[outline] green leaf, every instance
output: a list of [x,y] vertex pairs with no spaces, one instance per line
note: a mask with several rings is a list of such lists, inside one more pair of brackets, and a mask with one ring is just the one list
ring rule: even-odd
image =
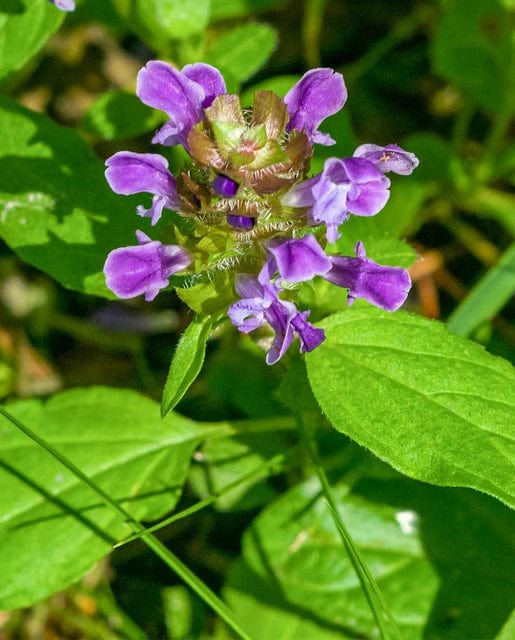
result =
[[493,638],[503,624],[513,605],[513,581],[512,568],[515,562],[515,549],[512,542],[512,532],[515,525],[515,513],[489,496],[471,490],[443,488],[399,478],[371,478],[365,470],[362,478],[353,484],[353,492],[369,502],[389,504],[396,509],[396,519],[402,527],[417,529],[423,542],[425,554],[439,577],[440,587],[424,630],[424,637],[445,640],[468,640],[472,638]]
[[451,315],[447,323],[447,328],[456,335],[469,336],[479,324],[494,317],[504,306],[515,293],[515,243],[506,251],[500,259],[470,291],[467,296]]
[[[116,540],[132,533],[132,529],[103,504],[91,490],[35,443],[2,418],[0,424],[0,483],[2,487],[0,498],[0,560],[3,578],[0,585],[0,609],[9,609],[27,606],[76,581],[110,550]],[[201,439],[203,430],[190,421],[175,414],[160,420],[158,404],[131,391],[102,388],[68,390],[56,395],[44,404],[39,401],[23,401],[9,405],[9,411],[68,457],[85,473],[122,504],[138,519],[156,519],[174,507],[179,497],[189,469],[191,455]]]
[[437,29],[433,43],[433,62],[436,71],[461,90],[475,103],[493,111],[503,109],[513,89],[513,67],[514,53],[513,32],[510,11],[500,0],[456,0],[448,5]]
[[163,393],[161,405],[161,413],[163,417],[176,406],[199,374],[205,358],[206,344],[212,328],[213,320],[209,315],[195,316],[181,337],[173,357]]
[[2,0],[0,11],[0,82],[6,79],[10,74],[21,69],[44,45],[48,38],[60,27],[66,15],[54,7],[46,0]]
[[496,636],[495,640],[511,640],[515,635],[515,610],[514,610],[505,624],[498,635]]
[[205,61],[215,66],[225,73],[242,83],[257,72],[267,61],[277,46],[277,32],[267,24],[250,23],[238,26],[218,38],[206,52]]
[[91,106],[81,121],[81,125],[86,132],[105,140],[110,140],[137,136],[157,128],[163,119],[160,113],[150,109],[140,101],[138,97],[133,94],[116,90],[103,93]]
[[217,21],[231,19],[231,18],[246,17],[250,13],[267,11],[280,8],[286,4],[286,0],[216,0],[212,3],[211,16],[211,21]]
[[[243,536],[243,556],[246,566],[238,563],[224,590],[226,598],[248,630],[263,638],[297,637],[302,638],[367,637],[375,631],[375,623],[354,570],[342,547],[341,540],[317,479],[310,479],[277,499],[258,516]],[[438,586],[436,573],[428,562],[416,527],[401,527],[396,508],[372,502],[350,493],[349,487],[339,483],[333,490],[340,514],[384,595],[400,628],[410,638],[420,638]],[[336,636],[328,631],[341,634]]]
[[262,471],[250,478],[242,481],[230,491],[220,496],[216,502],[216,508],[220,511],[241,511],[255,509],[269,502],[277,495],[277,491],[264,482],[273,470],[265,467],[265,462],[277,452],[286,450],[288,441],[281,434],[271,433],[264,439],[261,434],[242,435],[236,438],[213,439],[202,446],[200,454],[195,460],[201,464],[192,466],[189,481],[199,497],[204,499],[213,493],[217,493],[226,486],[248,476],[251,472],[262,467]]
[[490,355],[477,345],[447,332],[441,324],[401,312],[390,314],[371,308],[356,309],[333,316],[321,324],[326,331],[326,341],[306,357],[311,387],[322,409],[337,430],[346,434],[406,475],[435,484],[472,487],[496,497],[511,506],[515,506],[512,441],[515,418],[513,391],[513,368],[505,361]]
[[171,40],[186,40],[195,35],[202,33],[209,23],[211,0],[197,0],[193,3],[188,0],[113,0],[114,5],[121,15],[126,19],[145,42],[154,49],[168,51]]
[[106,288],[102,271],[106,256],[112,248],[136,244],[133,230],[137,227],[134,212],[138,199],[117,196],[110,191],[103,174],[103,165],[83,140],[68,128],[60,127],[44,116],[27,110],[5,97],[0,97],[0,130],[3,134],[0,149],[0,235],[23,260],[47,273],[66,287],[87,293],[110,297],[114,297]]

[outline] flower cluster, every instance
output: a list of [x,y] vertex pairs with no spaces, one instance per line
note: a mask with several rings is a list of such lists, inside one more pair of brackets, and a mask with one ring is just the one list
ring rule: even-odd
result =
[[232,323],[242,332],[248,333],[267,323],[275,334],[266,358],[268,365],[279,361],[297,333],[301,351],[311,351],[324,340],[324,332],[306,321],[310,311],[299,311],[291,299],[295,285],[318,276],[348,290],[348,303],[360,297],[386,310],[395,310],[404,303],[411,284],[408,273],[400,267],[382,266],[367,258],[362,241],[357,243],[354,256],[327,255],[323,247],[341,237],[341,225],[351,216],[375,216],[388,201],[390,182],[385,173],[410,174],[418,164],[417,158],[396,145],[361,145],[351,157],[327,159],[320,174],[307,177],[314,144],[331,145],[335,141],[319,128],[324,119],[342,109],[348,95],[342,75],[324,67],[308,71],[283,98],[270,91],[256,91],[252,108],[242,108],[238,96],[227,93],[224,80],[218,69],[203,63],[189,64],[180,71],[161,61],[151,61],[138,73],[137,94],[143,103],[166,113],[168,119],[155,135],[152,142],[167,146],[182,145],[190,158],[182,170],[173,175],[164,156],[152,153],[118,152],[106,160],[106,179],[116,194],[150,193],[153,198],[149,207],[139,206],[136,214],[150,219],[151,226],[159,222],[165,209],[189,220],[193,230],[188,237],[177,233],[181,243],[165,245],[138,230],[138,245],[114,249],[107,258],[104,270],[108,287],[122,299],[144,294],[151,301],[175,273],[182,272],[193,278],[223,270],[232,273],[235,293],[239,296],[226,311]]
[[75,10],[75,0],[48,0],[52,3],[58,8],[63,11],[65,11],[70,12]]

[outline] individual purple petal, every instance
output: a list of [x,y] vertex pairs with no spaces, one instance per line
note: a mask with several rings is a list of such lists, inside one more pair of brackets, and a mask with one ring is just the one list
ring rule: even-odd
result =
[[237,193],[239,186],[237,182],[226,176],[222,175],[218,175],[213,181],[212,186],[214,191],[219,195],[225,197],[233,197]]
[[231,321],[241,332],[248,333],[256,329],[265,323],[263,303],[261,296],[252,298],[244,298],[232,304],[228,310],[228,315]]
[[310,352],[320,345],[325,339],[325,333],[323,329],[317,328],[305,320],[309,315],[309,310],[298,314],[290,321],[298,335],[301,344],[300,351],[303,352]]
[[272,255],[281,278],[289,282],[294,283],[310,280],[316,275],[324,275],[331,267],[331,262],[312,234],[308,234],[300,239],[293,239],[277,238],[270,241],[265,245],[268,252]]
[[363,144],[355,150],[353,156],[364,158],[370,161],[381,171],[385,173],[391,171],[397,174],[404,175],[410,175],[419,164],[419,160],[413,153],[405,151],[400,147],[394,144],[390,144],[383,147],[373,144]]
[[329,135],[318,131],[318,127],[325,118],[339,111],[343,106],[347,97],[347,92],[342,75],[328,68],[317,68],[309,71],[298,81],[286,95],[284,99],[290,119],[287,125],[287,131],[296,130],[306,133],[311,143],[318,143],[324,145],[330,145],[336,143]]
[[348,180],[352,185],[347,198],[347,210],[354,215],[367,216],[372,216],[377,214],[384,206],[388,200],[390,195],[389,188],[390,184],[390,180],[368,160],[361,158],[345,158],[342,161]]
[[201,86],[204,92],[204,97],[202,103],[202,108],[205,109],[209,107],[217,96],[226,93],[226,87],[224,79],[219,70],[212,66],[205,63],[195,63],[184,66],[182,72],[187,78]]
[[305,207],[309,207],[313,205],[315,201],[313,194],[313,187],[320,179],[320,174],[294,185],[280,198],[282,205],[296,208]]
[[169,116],[170,120],[156,135],[161,143],[171,146],[178,144],[186,145],[187,136],[193,125],[197,124],[202,118],[202,106],[206,96],[202,86],[168,64],[161,61],[151,61],[138,73],[136,94],[146,104],[154,108],[164,111]]
[[169,277],[175,273],[187,267],[193,261],[188,252],[180,246],[172,245],[165,245],[158,241],[153,241],[140,230],[136,234],[140,245],[124,247],[113,250],[108,255],[104,267],[107,287],[120,298],[132,298],[144,293],[147,301],[153,300],[161,289],[167,286]]
[[367,300],[372,304],[389,311],[393,311],[399,308],[405,301],[411,286],[411,281],[408,273],[404,268],[379,265],[366,257],[365,249],[362,242],[358,242],[355,247],[356,257],[331,256],[332,269],[322,277],[337,285],[348,289],[348,300],[349,306],[357,298],[362,298]]
[[70,12],[75,10],[75,1],[73,0],[48,0],[51,2],[58,8],[62,10],[63,11]]
[[352,185],[348,178],[343,161],[335,158],[330,158],[324,163],[324,168],[317,181],[313,183],[312,189],[314,204],[311,213],[313,220],[317,223],[322,223],[326,225],[326,239],[333,244],[340,236],[338,228],[349,216],[347,207],[348,195]]
[[151,217],[153,225],[160,219],[163,207],[175,210],[179,207],[179,202],[175,178],[168,170],[168,163],[165,158],[157,154],[143,154],[124,151],[115,154],[106,160],[107,169],[105,173],[108,183],[115,193],[126,195],[143,192],[147,192],[154,195],[152,206],[148,210],[140,205],[137,210],[139,216]]
[[292,302],[284,301],[277,298],[267,310],[265,316],[267,321],[274,330],[274,338],[271,346],[266,355],[265,361],[269,365],[275,364],[286,352],[293,340],[294,334],[294,328],[291,322],[294,317],[298,314],[296,307]]

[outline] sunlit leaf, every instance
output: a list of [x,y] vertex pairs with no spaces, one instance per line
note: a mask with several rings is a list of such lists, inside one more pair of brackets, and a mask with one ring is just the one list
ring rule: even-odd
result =
[[403,473],[434,484],[472,487],[492,495],[515,507],[515,490],[513,470],[513,442],[515,419],[513,368],[506,361],[490,355],[477,345],[447,332],[441,324],[401,312],[390,314],[371,308],[361,308],[332,316],[322,323],[328,339],[307,356],[308,374],[313,391],[324,412],[336,429],[346,434]]

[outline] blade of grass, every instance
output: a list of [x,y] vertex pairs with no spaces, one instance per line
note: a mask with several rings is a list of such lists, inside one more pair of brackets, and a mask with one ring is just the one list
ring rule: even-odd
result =
[[340,516],[332,494],[330,485],[319,458],[317,447],[311,432],[307,427],[303,418],[299,417],[299,424],[305,446],[312,464],[319,479],[324,496],[349,558],[357,575],[381,635],[382,640],[402,640],[402,636],[378,586]]
[[447,324],[448,329],[457,335],[466,336],[470,335],[478,325],[496,315],[515,293],[515,243],[513,243],[504,253],[498,262],[480,279],[460,305],[456,308],[449,318]]
[[143,525],[137,520],[123,507],[85,474],[72,462],[49,443],[9,413],[4,407],[0,407],[0,413],[12,424],[57,460],[80,480],[93,490],[106,505],[122,517],[127,524],[137,533],[143,533],[142,541],[159,557],[209,606],[229,625],[242,640],[253,640],[250,636],[242,629],[225,603],[176,556],[157,539],[151,534],[145,534]]
[[265,471],[277,468],[282,469],[286,460],[292,453],[288,454],[278,454],[264,464],[256,468],[232,482],[228,484],[208,497],[189,507],[152,526],[147,528],[143,531],[130,536],[117,543],[113,548],[118,548],[143,536],[146,534],[155,532],[179,520],[189,516],[216,502],[221,496]]

